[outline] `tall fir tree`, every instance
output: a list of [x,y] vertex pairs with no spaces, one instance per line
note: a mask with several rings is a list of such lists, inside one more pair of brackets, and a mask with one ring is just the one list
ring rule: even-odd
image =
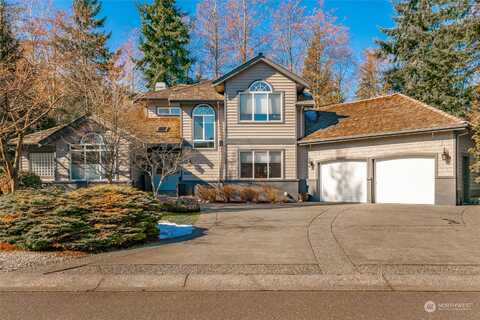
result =
[[21,51],[19,42],[16,38],[13,32],[12,21],[12,5],[5,0],[0,0],[0,63],[7,65],[9,64],[13,65],[21,56]]
[[59,49],[66,51],[74,52],[82,61],[79,62],[86,64],[93,65],[99,70],[105,69],[108,62],[112,55],[107,46],[107,42],[111,35],[103,30],[105,25],[106,17],[98,18],[101,10],[101,3],[97,0],[73,0],[72,9],[73,14],[72,19],[72,23],[62,25],[63,32],[62,37],[58,39]]
[[356,99],[366,99],[375,97],[387,93],[386,86],[383,80],[381,72],[381,66],[382,62],[375,52],[368,49],[364,51],[364,60],[360,67],[359,72],[359,79],[358,86],[356,92]]
[[113,56],[107,46],[107,42],[110,37],[110,33],[105,32],[104,28],[106,17],[98,17],[101,10],[101,3],[97,0],[73,0],[72,7],[72,16],[68,19],[57,18],[55,26],[55,33],[54,44],[59,67],[61,66],[66,77],[65,89],[68,93],[62,106],[58,107],[56,112],[57,122],[64,123],[86,113],[92,113],[96,107],[93,102],[93,97],[89,89],[96,86],[106,74],[110,61]]
[[385,72],[385,78],[394,91],[398,91],[448,112],[458,115],[465,115],[471,105],[473,88],[472,82],[478,74],[480,57],[479,39],[480,35],[480,20],[475,0],[400,0],[395,3],[396,14],[394,27],[389,29],[381,29],[387,36],[387,40],[377,42],[380,46],[379,51],[383,57],[388,58],[392,66]]
[[143,58],[138,61],[138,66],[142,70],[149,89],[154,90],[156,82],[164,82],[168,86],[189,82],[189,78],[188,74],[192,61],[190,54],[187,48],[190,40],[189,35],[189,30],[184,20],[184,15],[176,6],[175,0],[154,0],[152,4],[147,4],[140,6],[141,22],[141,26],[140,49],[143,53]]

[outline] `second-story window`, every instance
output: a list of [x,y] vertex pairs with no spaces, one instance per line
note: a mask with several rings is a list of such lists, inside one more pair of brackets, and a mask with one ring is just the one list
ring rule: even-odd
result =
[[266,81],[256,81],[252,83],[247,91],[240,93],[240,121],[244,121],[249,122],[249,121],[260,122],[277,122],[282,120],[282,94],[278,92],[273,92],[272,88]]
[[181,111],[179,107],[157,107],[156,110],[156,114],[159,116],[179,116]]
[[215,144],[215,111],[211,106],[203,104],[204,105],[199,105],[194,108],[192,113],[193,123],[193,142],[194,148],[214,148]]

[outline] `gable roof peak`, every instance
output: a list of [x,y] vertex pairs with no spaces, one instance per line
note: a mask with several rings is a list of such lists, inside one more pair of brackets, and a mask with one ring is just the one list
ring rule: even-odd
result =
[[306,80],[292,72],[287,69],[281,65],[269,59],[261,52],[254,57],[242,64],[233,69],[217,79],[213,80],[212,85],[214,86],[218,86],[222,84],[229,79],[235,76],[243,71],[260,62],[264,62],[265,63],[280,73],[289,78],[298,84],[303,88],[308,88],[309,86]]

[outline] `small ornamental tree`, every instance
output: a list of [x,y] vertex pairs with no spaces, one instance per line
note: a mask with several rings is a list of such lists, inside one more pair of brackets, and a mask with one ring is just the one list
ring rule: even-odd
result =
[[[153,195],[157,197],[164,181],[168,177],[174,175],[180,171],[183,165],[187,163],[190,160],[191,154],[187,149],[182,148],[181,144],[163,144],[153,145],[137,140],[132,142],[132,163],[135,168],[149,177]],[[158,181],[155,180],[158,176]]]

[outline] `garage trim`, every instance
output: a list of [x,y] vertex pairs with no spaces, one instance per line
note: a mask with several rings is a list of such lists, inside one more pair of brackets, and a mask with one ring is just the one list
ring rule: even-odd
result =
[[367,203],[370,203],[372,198],[371,188],[371,184],[373,175],[373,171],[371,165],[372,159],[368,157],[332,157],[319,160],[315,161],[315,168],[314,172],[316,181],[316,187],[319,197],[321,193],[321,179],[320,172],[321,174],[320,166],[326,164],[337,162],[365,162],[367,167],[367,179],[366,183],[367,189]]
[[393,154],[384,156],[380,156],[372,158],[371,166],[371,170],[373,173],[373,182],[371,186],[372,203],[377,203],[376,197],[375,193],[376,189],[377,180],[375,167],[376,161],[381,160],[379,161],[392,160],[412,158],[427,158],[434,159],[434,179],[435,177],[434,186],[434,204],[436,204],[438,199],[437,198],[437,185],[436,181],[440,178],[438,174],[438,153],[397,153]]

